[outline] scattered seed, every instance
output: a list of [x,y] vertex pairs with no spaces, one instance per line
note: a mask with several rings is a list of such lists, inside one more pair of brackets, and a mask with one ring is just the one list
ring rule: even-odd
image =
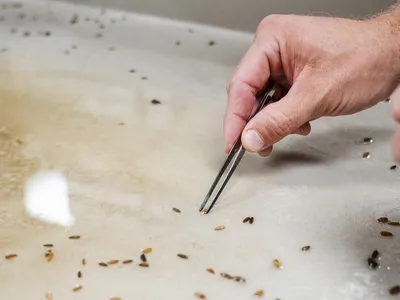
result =
[[140,80],[148,80],[148,77],[144,76],[140,78],[142,79]]
[[55,245],[51,244],[44,244],[43,246],[49,248],[51,248]]
[[206,214],[206,210],[204,208],[200,213],[201,215],[205,215]]
[[380,223],[388,223],[389,219],[386,217],[381,217],[376,220]]
[[108,51],[109,50],[111,52],[117,51],[116,50],[116,48],[114,47],[109,47]]
[[250,217],[246,217],[243,221],[243,223],[247,223],[250,219]]
[[206,299],[206,296],[202,293],[197,292],[193,295],[199,299]]
[[110,262],[109,260],[107,264],[110,265],[116,264],[119,263],[119,260],[110,260]]
[[180,41],[176,41],[175,44],[176,46],[180,46],[181,44],[181,42]]
[[6,255],[5,258],[5,259],[9,260],[14,258],[18,256],[17,254],[8,254],[10,255]]
[[82,260],[82,265],[86,265],[86,259],[84,257]]
[[30,31],[25,31],[23,35],[23,36],[28,37],[31,35]]
[[69,239],[79,239],[82,237],[79,235],[72,235],[74,236],[70,236]]
[[392,170],[392,171],[397,169],[397,165],[392,165],[391,167],[390,165],[390,170]]
[[158,99],[154,99],[150,102],[155,105],[161,104],[161,101],[157,100]]
[[251,224],[255,223],[254,222],[254,217],[250,217],[249,222]]
[[389,293],[392,295],[396,295],[400,294],[400,285],[396,285],[394,286],[389,289]]
[[221,273],[220,275],[224,278],[231,280],[233,277],[230,275],[226,273]]
[[215,228],[216,231],[220,231],[225,229],[225,226],[224,225],[220,225],[216,227]]
[[379,252],[378,250],[374,250],[371,255],[371,258],[374,259],[374,260],[378,258],[380,253]]
[[49,31],[47,31],[45,32],[44,33],[45,36],[50,36],[51,34],[51,32]]
[[365,158],[370,158],[370,152],[364,152],[362,156],[362,158],[367,159]]
[[135,73],[137,71],[134,69],[129,70],[130,73]]
[[147,258],[146,258],[145,254],[141,254],[140,258],[142,262],[147,262]]
[[103,262],[99,262],[98,265],[103,267],[107,267],[109,265],[107,263]]
[[51,292],[46,292],[45,297],[46,300],[52,300],[53,298],[53,296]]
[[264,291],[262,290],[257,290],[259,291],[255,291],[257,292],[253,295],[261,297],[264,295]]
[[71,25],[78,23],[79,19],[79,16],[76,14],[74,14],[71,19],[70,22]]
[[394,234],[388,231],[381,231],[380,234],[381,236],[386,237],[392,237],[393,235]]
[[95,38],[100,38],[104,35],[101,33],[97,33],[95,36]]
[[45,254],[44,256],[47,260],[48,261],[50,262],[53,258],[54,256],[54,252],[53,254],[52,250],[48,250]]
[[139,266],[144,267],[149,267],[149,264],[147,262],[143,262],[139,264]]
[[173,208],[173,211],[178,213],[182,213],[180,212],[182,211],[177,208]]
[[183,259],[188,259],[188,256],[184,254],[177,254],[177,256]]
[[78,271],[77,276],[79,278],[83,277],[82,276],[82,275],[81,271]]
[[372,258],[368,258],[367,262],[370,269],[376,269],[380,266],[379,265],[375,260],[375,259]]
[[308,251],[311,249],[311,246],[307,246],[309,245],[302,247],[301,249],[303,252]]
[[80,291],[83,287],[84,286],[78,284],[73,287],[73,292],[75,292]]
[[121,263],[125,264],[129,264],[133,262],[133,260],[125,260]]
[[117,125],[124,126],[126,124],[123,122],[121,122]]
[[400,222],[396,221],[393,221],[386,223],[391,226],[400,226]]
[[120,297],[113,296],[115,297],[111,297],[110,300],[122,300],[122,298]]
[[152,248],[146,248],[141,251],[143,254],[148,254],[152,252]]
[[237,282],[244,282],[242,283],[246,282],[245,278],[244,278],[240,276],[234,276],[232,279]]
[[212,274],[215,274],[215,272],[212,268],[208,268],[207,270],[206,268],[206,271]]
[[274,259],[273,262],[273,266],[278,269],[281,268],[281,264],[279,260],[278,259]]
[[208,45],[211,46],[213,46],[217,43],[214,41],[209,41]]

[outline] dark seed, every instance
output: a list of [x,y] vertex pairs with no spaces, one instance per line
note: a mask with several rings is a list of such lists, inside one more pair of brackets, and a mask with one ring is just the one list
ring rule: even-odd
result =
[[389,293],[392,295],[396,295],[400,294],[400,285],[396,285],[394,286],[389,289]]
[[173,211],[178,213],[182,213],[180,212],[182,211],[177,208],[173,208]]
[[254,217],[250,217],[249,222],[251,224],[255,223],[254,222]]
[[392,171],[397,169],[397,165],[393,165],[390,167],[390,171],[391,169]]
[[393,235],[394,234],[388,231],[381,231],[380,234],[381,236],[386,237],[392,237]]
[[180,41],[176,41],[175,44],[177,46],[181,45],[181,42]]
[[31,35],[30,31],[26,31],[26,33],[25,31],[23,35],[26,37],[29,37]]
[[45,244],[42,246],[49,248],[53,247],[55,245],[51,244]]
[[308,251],[310,250],[311,246],[305,246],[300,249],[303,251],[303,252]]
[[380,223],[388,223],[389,219],[386,217],[381,217],[376,220]]
[[183,259],[188,259],[188,256],[184,254],[177,254],[177,256]]
[[367,159],[365,158],[370,158],[370,152],[364,152],[362,156],[362,158]]
[[77,285],[73,288],[73,292],[75,292],[79,291],[83,288],[82,285]]
[[390,99],[386,99],[385,102],[390,102],[392,100]]
[[74,14],[71,19],[70,22],[71,25],[78,23],[79,17],[77,14]]
[[206,268],[206,271],[212,274],[215,274],[215,272],[212,268],[208,268],[207,270]]
[[154,99],[150,102],[155,105],[161,104],[161,101],[157,100],[158,99]]
[[82,276],[81,270],[80,272],[79,270],[77,274],[78,278],[81,278]]
[[226,273],[221,273],[220,275],[225,278],[227,279],[231,279],[230,280],[234,278],[230,275]]
[[140,80],[147,80],[149,78],[145,76],[144,76],[140,78],[142,79]]
[[125,260],[121,263],[125,264],[129,264],[133,262],[133,260]]
[[107,267],[109,265],[107,263],[103,262],[99,262],[98,265],[103,267]]
[[371,255],[371,258],[375,260],[379,257],[379,253],[380,254],[378,250],[374,250]]
[[246,281],[243,277],[239,276],[235,276],[232,278],[234,281],[241,282],[246,282]]
[[366,137],[363,139],[363,143],[365,144],[369,144],[374,142],[373,141],[372,137]]
[[77,235],[72,235],[74,236],[70,236],[69,239],[80,239],[81,236]]
[[10,255],[7,255],[6,254],[5,259],[10,260],[8,259],[12,259],[18,256],[17,254],[8,254]]
[[47,31],[43,34],[46,36],[50,36],[51,34],[51,32],[49,31]]
[[199,299],[206,299],[206,296],[202,293],[197,292],[194,294],[195,296],[196,297]]
[[211,46],[213,46],[217,43],[214,41],[209,41],[208,45]]
[[149,264],[147,262],[143,262],[139,264],[139,266],[144,267],[149,267]]
[[243,221],[243,223],[245,223],[249,221],[250,219],[250,217],[246,217]]
[[145,254],[141,254],[140,258],[142,262],[147,262],[147,258],[146,258]]
[[367,262],[370,269],[377,269],[379,266],[379,264],[372,258],[368,258]]
[[136,71],[135,69],[132,69],[128,72],[133,73],[137,72]]
[[400,226],[400,222],[396,221],[393,221],[386,223],[391,226]]

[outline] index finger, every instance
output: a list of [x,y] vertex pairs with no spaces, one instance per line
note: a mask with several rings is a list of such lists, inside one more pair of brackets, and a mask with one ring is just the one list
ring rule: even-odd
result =
[[263,88],[270,76],[270,67],[268,58],[264,50],[259,47],[255,44],[253,44],[243,58],[232,77],[228,85],[228,104],[226,110],[224,121],[224,137],[225,151],[228,152],[236,140],[241,134],[252,111],[255,104],[257,92]]

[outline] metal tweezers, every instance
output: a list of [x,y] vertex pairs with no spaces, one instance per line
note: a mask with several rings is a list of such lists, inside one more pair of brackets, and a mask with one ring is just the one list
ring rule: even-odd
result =
[[[231,149],[228,156],[221,169],[217,175],[210,189],[201,205],[199,210],[203,215],[209,213],[217,201],[222,192],[242,158],[246,151],[241,142],[241,137],[240,135],[234,144]],[[270,82],[257,96],[257,102],[258,104],[247,121],[249,121],[267,105],[271,102],[274,95],[276,91],[276,87],[274,83]],[[214,197],[212,198],[211,197],[219,182],[221,183],[218,188]],[[210,199],[212,199],[210,204],[207,209],[206,207],[208,203]]]

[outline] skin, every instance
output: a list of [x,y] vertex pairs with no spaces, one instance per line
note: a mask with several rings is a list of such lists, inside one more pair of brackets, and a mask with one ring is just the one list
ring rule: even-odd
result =
[[[308,135],[311,129],[310,121],[326,116],[350,115],[369,108],[390,96],[397,86],[400,75],[400,4],[377,16],[366,20],[288,15],[272,15],[267,17],[260,23],[251,46],[234,72],[227,87],[228,103],[224,120],[224,129],[225,151],[228,152],[236,139],[240,136],[244,147],[251,152],[256,152],[263,156],[267,156],[271,153],[273,145],[290,134]],[[247,119],[255,104],[255,95],[269,80],[274,80],[280,87],[279,93],[282,99],[269,105],[246,124]],[[395,135],[393,141],[393,149],[396,160],[400,163],[400,129]],[[400,123],[400,102],[393,100],[393,117]]]

